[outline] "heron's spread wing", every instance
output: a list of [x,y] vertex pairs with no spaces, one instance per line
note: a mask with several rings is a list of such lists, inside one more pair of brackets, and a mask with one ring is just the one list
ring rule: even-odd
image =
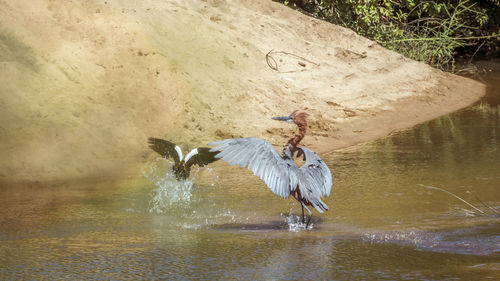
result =
[[296,188],[298,181],[295,173],[291,170],[298,169],[293,161],[283,159],[270,143],[264,140],[256,138],[236,138],[234,139],[228,139],[208,144],[211,146],[218,146],[209,150],[220,152],[215,156],[232,165],[237,165],[241,167],[247,166],[255,175],[260,177],[272,191],[280,197],[287,198],[290,194],[291,190]]
[[186,163],[186,167],[189,169],[193,164],[197,164],[201,167],[208,164],[218,160],[219,159],[214,156],[220,152],[216,151],[212,152],[211,153],[210,148],[204,147],[202,147],[194,149],[187,154],[185,159]]
[[319,196],[329,196],[331,190],[332,184],[332,175],[329,169],[322,159],[312,151],[304,147],[298,146],[298,148],[302,150],[306,161],[303,166],[300,167],[301,173],[303,177],[308,179],[309,184],[307,185],[312,187],[312,191],[316,193],[317,191]]
[[182,158],[182,153],[179,147],[173,143],[169,141],[161,139],[155,138],[149,137],[151,138],[148,138],[149,147],[153,150],[158,153],[162,156],[167,158],[172,157],[174,158],[175,163],[178,163]]

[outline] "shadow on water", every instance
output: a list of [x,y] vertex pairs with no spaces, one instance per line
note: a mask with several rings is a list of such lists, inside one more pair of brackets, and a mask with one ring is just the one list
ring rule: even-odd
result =
[[272,221],[270,222],[258,224],[224,224],[212,226],[212,228],[216,230],[227,231],[258,231],[281,230],[288,230],[288,225],[283,221]]
[[[282,217],[285,219],[278,221],[271,221],[260,223],[246,223],[224,224],[212,225],[211,228],[212,229],[220,231],[264,231],[262,232],[276,230],[295,232],[306,231],[306,224],[302,222],[301,216],[297,215],[290,214]],[[321,224],[324,220],[320,218],[312,217],[308,230],[321,230]]]

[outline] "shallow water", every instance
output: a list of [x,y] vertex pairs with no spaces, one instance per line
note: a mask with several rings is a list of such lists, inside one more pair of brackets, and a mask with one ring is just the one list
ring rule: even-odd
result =
[[[322,215],[314,211],[311,230],[305,230],[297,218],[301,207],[292,199],[284,200],[274,195],[248,170],[218,164],[212,169],[200,169],[191,181],[179,183],[168,174],[169,162],[160,159],[143,167],[144,180],[108,183],[85,183],[52,187],[11,187],[0,190],[0,279],[201,279],[299,280],[304,279],[356,280],[379,279],[402,280],[480,280],[500,278],[500,218],[491,214],[500,210],[500,74],[488,78],[496,83],[489,96],[476,105],[377,141],[322,156],[334,174],[334,186],[331,196],[324,200],[331,210]],[[479,212],[447,193],[420,185],[443,188],[465,199],[489,215],[478,216]]]

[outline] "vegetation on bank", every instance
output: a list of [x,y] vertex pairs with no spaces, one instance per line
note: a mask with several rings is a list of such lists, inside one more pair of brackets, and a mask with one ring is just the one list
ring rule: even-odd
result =
[[455,70],[455,58],[460,57],[471,58],[478,54],[485,56],[497,56],[500,52],[500,0],[458,0],[436,1],[412,0],[366,0],[362,1],[350,0],[277,0],[288,6],[298,8],[324,20],[352,29],[359,34],[375,41],[387,48],[403,54],[407,57],[424,62],[441,69],[451,71]]

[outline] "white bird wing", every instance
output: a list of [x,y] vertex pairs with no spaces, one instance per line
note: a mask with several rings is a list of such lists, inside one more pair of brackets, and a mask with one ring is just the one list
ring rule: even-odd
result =
[[298,169],[293,160],[283,159],[270,143],[264,140],[256,138],[237,138],[233,139],[228,139],[208,144],[209,146],[217,146],[209,151],[221,151],[215,157],[227,162],[231,165],[237,165],[241,167],[247,166],[255,175],[261,178],[272,191],[274,193],[283,198],[289,197],[291,190],[295,190],[298,183],[297,175],[293,170]]

